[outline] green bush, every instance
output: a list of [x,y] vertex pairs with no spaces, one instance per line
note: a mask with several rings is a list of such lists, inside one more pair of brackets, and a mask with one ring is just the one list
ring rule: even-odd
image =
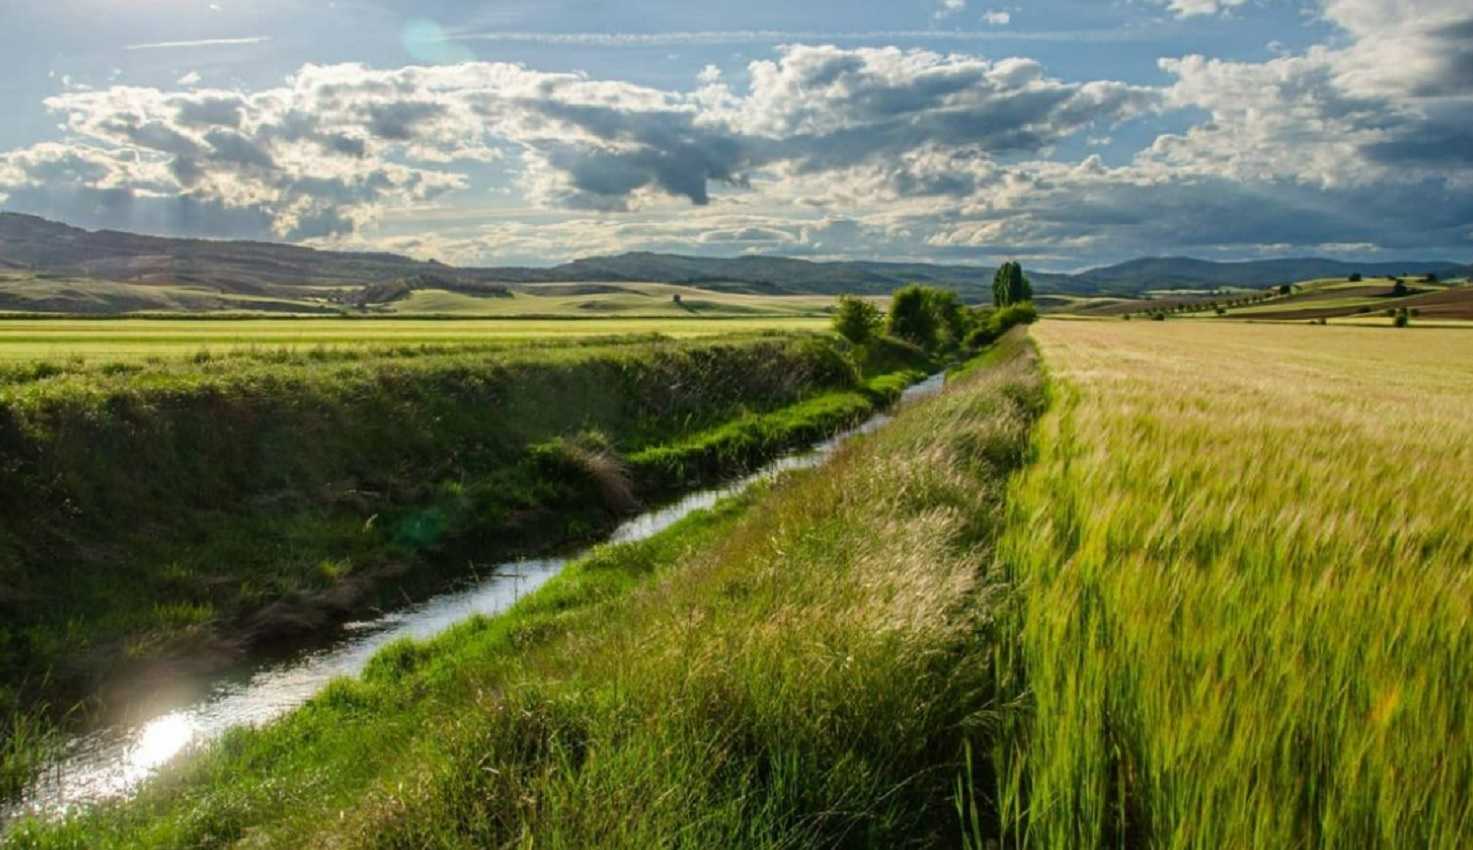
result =
[[892,297],[887,330],[890,335],[912,343],[928,351],[950,350],[963,343],[974,322],[974,318],[954,292],[937,288],[911,284],[896,291]]
[[880,310],[873,304],[866,300],[843,294],[838,300],[837,310],[833,320],[834,329],[842,336],[858,345],[864,344],[880,333],[884,321]]
[[999,339],[1012,327],[1019,324],[1030,324],[1037,320],[1037,311],[1031,300],[1012,304],[992,312],[984,325],[974,329],[967,337],[966,344],[970,349],[977,350],[991,344]]
[[926,350],[933,350],[938,344],[939,323],[935,314],[932,310],[926,287],[912,284],[893,292],[888,321],[888,331],[890,335],[915,344]]

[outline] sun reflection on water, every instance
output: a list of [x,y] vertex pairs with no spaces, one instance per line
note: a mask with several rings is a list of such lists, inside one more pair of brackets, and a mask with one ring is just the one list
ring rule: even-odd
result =
[[151,771],[161,766],[188,746],[193,740],[197,731],[194,724],[186,714],[177,712],[160,717],[145,726],[128,755],[129,766],[136,771]]

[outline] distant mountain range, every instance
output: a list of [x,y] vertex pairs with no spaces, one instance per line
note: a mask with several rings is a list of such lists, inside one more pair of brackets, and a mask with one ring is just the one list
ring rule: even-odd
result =
[[[989,293],[993,269],[978,266],[855,261],[817,262],[791,258],[758,256],[712,258],[642,252],[587,258],[552,267],[457,268],[391,254],[326,251],[274,243],[163,238],[112,231],[88,231],[32,216],[0,212],[0,288],[22,286],[28,277],[66,278],[73,288],[95,279],[132,285],[206,288],[230,296],[296,299],[305,291],[326,292],[350,305],[366,288],[399,281],[443,280],[451,289],[554,282],[654,282],[688,284],[715,290],[781,294],[884,294],[906,283],[919,282],[954,289],[969,297],[982,298]],[[1135,295],[1153,289],[1258,286],[1359,272],[1367,276],[1434,273],[1457,277],[1473,273],[1473,268],[1449,261],[1349,263],[1315,257],[1224,263],[1173,257],[1140,259],[1074,274],[1029,271],[1036,290],[1043,293]]]

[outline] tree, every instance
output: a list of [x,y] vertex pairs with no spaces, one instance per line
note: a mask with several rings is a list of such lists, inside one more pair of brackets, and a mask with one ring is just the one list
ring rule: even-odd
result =
[[1404,297],[1409,294],[1409,290],[1404,281],[1398,278],[1395,282],[1392,291],[1393,297]]
[[1363,279],[1361,273],[1351,273],[1348,278],[1349,282],[1361,282]]
[[1423,276],[1422,281],[1426,283],[1437,283],[1439,280],[1438,274],[1430,272]]
[[883,318],[879,309],[868,301],[844,294],[839,299],[833,322],[834,329],[848,340],[856,344],[864,344],[874,337],[883,326]]
[[995,273],[993,287],[993,302],[998,308],[1025,301],[1031,301],[1033,296],[1030,282],[1024,274],[1021,265],[1016,261],[1003,264]]
[[1409,323],[1409,315],[1406,308],[1402,308],[1394,315],[1393,323],[1395,327],[1402,328],[1407,327]]
[[971,322],[967,309],[955,292],[928,287],[924,289],[929,310],[934,317],[939,331],[944,332],[946,343],[955,345],[962,343],[967,336]]
[[890,334],[930,350],[936,346],[938,338],[938,322],[927,293],[927,288],[912,284],[893,292],[887,327]]
[[1283,284],[1278,287],[1278,295],[1285,296],[1292,294],[1292,284]]

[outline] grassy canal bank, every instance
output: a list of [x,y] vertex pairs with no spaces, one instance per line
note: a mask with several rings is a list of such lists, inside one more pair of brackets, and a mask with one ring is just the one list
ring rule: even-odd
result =
[[10,781],[18,781],[37,732],[26,706],[109,700],[118,681],[135,687],[228,662],[255,648],[307,638],[352,611],[395,603],[491,560],[593,539],[637,506],[736,472],[784,449],[850,424],[893,398],[929,362],[917,351],[888,343],[860,358],[827,336],[761,335],[678,342],[644,337],[508,348],[437,347],[327,352],[267,352],[129,366],[82,366],[0,375],[0,679],[0,715],[14,719],[1,733]]
[[361,679],[340,680],[302,709],[263,729],[237,731],[126,803],[97,809],[63,822],[20,824],[7,839],[11,847],[218,847],[248,840],[262,847],[699,846],[895,845],[960,840],[954,793],[967,738],[985,739],[993,722],[990,597],[1001,591],[984,578],[1008,476],[1025,458],[1030,423],[1042,408],[1041,382],[1030,345],[1016,332],[942,396],[906,410],[890,426],[851,444],[818,471],[796,474],[690,518],[646,542],[602,547],[500,617],[474,619],[429,642],[397,644],[378,656]]

